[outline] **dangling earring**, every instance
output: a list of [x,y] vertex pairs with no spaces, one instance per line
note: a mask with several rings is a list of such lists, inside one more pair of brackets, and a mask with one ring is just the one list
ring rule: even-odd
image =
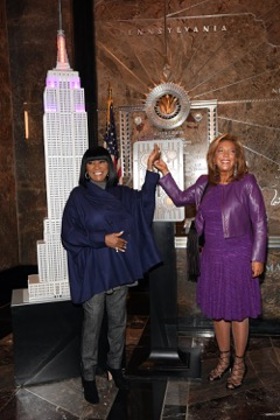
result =
[[235,164],[233,175],[234,175],[234,178],[237,176],[238,170],[237,164]]
[[90,178],[89,174],[88,174],[86,171],[84,176],[86,180],[89,180]]

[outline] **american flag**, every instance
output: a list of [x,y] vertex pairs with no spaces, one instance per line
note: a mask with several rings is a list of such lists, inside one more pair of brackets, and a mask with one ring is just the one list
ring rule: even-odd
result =
[[115,122],[112,95],[112,91],[110,88],[108,98],[107,107],[106,126],[104,142],[104,146],[109,152],[111,156],[118,175],[119,181],[121,184],[121,164],[117,140]]

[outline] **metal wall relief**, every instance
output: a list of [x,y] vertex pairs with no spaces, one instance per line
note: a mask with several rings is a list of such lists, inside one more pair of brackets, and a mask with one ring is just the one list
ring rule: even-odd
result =
[[167,130],[177,128],[185,121],[189,114],[190,110],[190,101],[187,93],[180,85],[173,83],[163,83],[158,85],[148,94],[145,105],[145,111],[152,124],[160,128],[167,129]]
[[[118,108],[119,112],[120,136],[119,140],[120,144],[122,171],[124,183],[132,186],[133,174],[133,144],[138,141],[151,141],[152,144],[158,141],[176,139],[180,138],[184,140],[184,146],[183,150],[184,158],[184,180],[185,186],[193,182],[198,175],[206,170],[206,162],[205,157],[209,142],[218,134],[217,119],[217,102],[214,98],[213,100],[204,100],[190,101],[188,113],[185,110],[184,118],[180,115],[183,121],[179,126],[170,126],[175,122],[171,122],[168,129],[154,124],[154,119],[148,117],[146,110],[146,106],[126,106]],[[161,95],[157,97],[159,99],[164,95]],[[155,98],[153,103],[156,104]]]

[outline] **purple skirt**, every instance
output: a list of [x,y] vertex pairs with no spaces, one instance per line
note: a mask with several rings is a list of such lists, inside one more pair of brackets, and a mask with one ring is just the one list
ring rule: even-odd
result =
[[230,184],[226,185],[220,185],[212,189],[205,196],[201,205],[201,209],[205,220],[205,245],[201,254],[201,274],[198,280],[197,287],[197,302],[200,307],[202,312],[206,317],[217,320],[240,321],[247,317],[254,318],[258,317],[261,313],[261,296],[259,279],[252,277],[251,259],[252,241],[250,235],[245,235],[241,237],[228,238],[224,238],[223,231],[221,210],[222,188],[228,188]]

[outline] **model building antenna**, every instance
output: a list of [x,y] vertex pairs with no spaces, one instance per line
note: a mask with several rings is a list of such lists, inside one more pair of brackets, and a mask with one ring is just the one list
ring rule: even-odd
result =
[[61,0],[58,0],[58,5],[59,21],[59,30],[62,30],[62,11]]
[[61,0],[58,0],[58,5],[59,23],[59,27],[57,35],[57,58],[56,69],[61,70],[71,70],[69,62],[66,48],[66,44],[64,32],[62,28],[62,13]]

